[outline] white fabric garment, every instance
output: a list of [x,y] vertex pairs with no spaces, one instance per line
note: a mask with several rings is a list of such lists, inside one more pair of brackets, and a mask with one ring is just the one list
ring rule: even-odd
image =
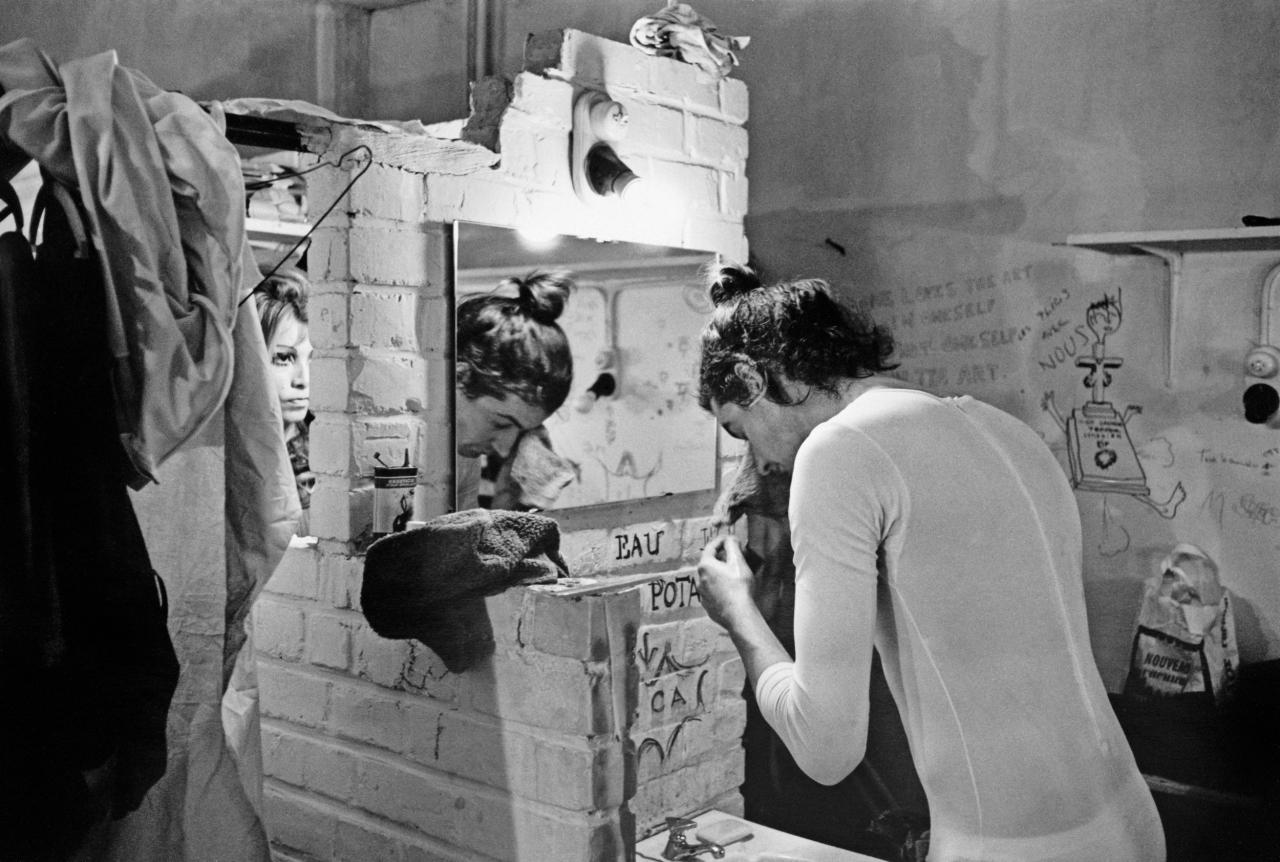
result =
[[78,190],[89,217],[91,238],[103,273],[109,316],[108,340],[115,362],[113,369],[122,440],[139,476],[136,488],[154,478],[155,469],[208,421],[224,400],[231,384],[233,353],[230,334],[241,289],[245,196],[238,155],[214,121],[189,97],[162,90],[138,72],[119,65],[114,51],[56,65],[25,38],[0,47],[0,178],[9,179],[33,158],[60,183]]
[[796,662],[773,664],[762,673],[755,692],[762,711],[807,774],[832,784],[857,766],[865,750],[868,682],[873,645],[879,651],[929,803],[931,822],[930,862],[1032,862],[1076,860],[1159,862],[1165,855],[1158,813],[1113,712],[1090,652],[1081,571],[1081,532],[1076,504],[1062,468],[1037,435],[1017,419],[971,398],[940,399],[922,392],[880,387],[869,391],[811,433],[799,450],[792,480],[790,514],[796,569]]
[[160,483],[140,489],[133,499],[154,567],[165,578],[170,598],[169,630],[180,662],[179,684],[168,717],[169,762],[166,774],[133,815],[112,824],[106,862],[270,862],[270,853],[260,805],[263,773],[257,693],[251,642],[246,642],[245,616],[281,559],[300,517],[296,486],[284,443],[279,405],[270,385],[266,348],[252,303],[244,304],[234,334],[238,354],[232,391],[210,425],[159,468]]
[[164,777],[145,797],[141,808],[113,824],[99,862],[219,862],[233,859],[248,862],[270,862],[266,832],[240,777],[242,769],[260,785],[262,764],[238,761],[226,741],[222,708],[222,664],[227,593],[223,573],[230,559],[221,515],[227,494],[223,440],[224,418],[220,413],[202,432],[158,469],[159,482],[139,490],[132,498],[154,567],[165,578],[170,604],[168,626],[180,666],[179,682],[167,718],[168,761]]

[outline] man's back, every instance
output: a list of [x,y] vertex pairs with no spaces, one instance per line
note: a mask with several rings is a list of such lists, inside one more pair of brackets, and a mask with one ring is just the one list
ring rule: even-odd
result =
[[[793,495],[799,494],[797,557],[818,537],[804,530],[805,510],[847,508],[851,521],[872,508],[878,532],[876,644],[900,710],[931,808],[932,860],[1164,859],[1163,839],[1155,809],[1112,711],[1089,648],[1080,566],[1081,538],[1078,511],[1066,478],[1053,455],[1029,427],[995,408],[970,398],[939,399],[923,392],[873,388],[812,434],[797,465]],[[826,476],[814,482],[817,463]]]

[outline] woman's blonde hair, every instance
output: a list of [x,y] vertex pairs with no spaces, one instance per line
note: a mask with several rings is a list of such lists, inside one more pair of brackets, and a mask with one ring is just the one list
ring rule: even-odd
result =
[[255,296],[264,340],[269,344],[282,319],[289,315],[305,326],[308,322],[307,305],[310,285],[305,274],[298,267],[284,266],[265,278],[255,291]]

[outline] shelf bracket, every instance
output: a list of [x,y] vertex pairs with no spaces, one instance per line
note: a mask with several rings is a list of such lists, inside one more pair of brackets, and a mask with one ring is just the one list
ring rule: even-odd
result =
[[1270,270],[1264,281],[1260,305],[1260,328],[1259,345],[1280,346],[1280,264]]
[[1159,246],[1139,243],[1134,243],[1133,247],[1163,260],[1168,267],[1169,273],[1167,337],[1165,347],[1165,386],[1172,389],[1174,385],[1174,359],[1177,354],[1176,349],[1177,324],[1179,312],[1181,287],[1183,272],[1183,253]]

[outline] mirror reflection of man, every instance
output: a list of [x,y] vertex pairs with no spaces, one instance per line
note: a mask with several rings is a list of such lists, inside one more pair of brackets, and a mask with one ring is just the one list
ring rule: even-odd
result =
[[[459,304],[456,317],[456,355],[455,449],[459,459],[456,470],[459,508],[473,508],[480,503],[481,458],[491,457],[505,462],[513,453],[524,434],[540,429],[544,420],[564,403],[572,382],[573,364],[568,339],[557,322],[575,285],[569,273],[534,271],[521,278],[510,278],[498,285],[494,292],[468,298]],[[536,481],[540,471],[521,471],[526,481]],[[511,287],[516,288],[516,297],[499,295],[497,291]],[[540,499],[547,499],[546,488],[529,488]]]

